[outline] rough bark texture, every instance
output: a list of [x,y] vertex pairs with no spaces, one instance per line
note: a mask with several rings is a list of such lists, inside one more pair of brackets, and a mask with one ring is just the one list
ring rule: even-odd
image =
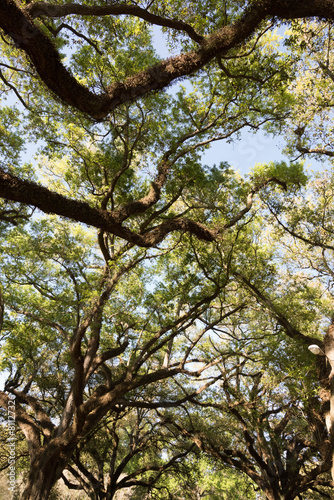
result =
[[[46,213],[52,213],[72,219],[111,233],[132,243],[142,247],[151,247],[161,242],[171,231],[178,231],[189,232],[206,241],[213,241],[217,235],[217,231],[210,230],[201,224],[187,219],[181,218],[168,220],[153,228],[146,231],[142,234],[137,234],[120,224],[110,211],[93,208],[87,203],[67,198],[40,185],[24,180],[22,180],[0,169],[0,196],[7,199],[20,202],[34,206]],[[133,214],[138,210],[132,210]]]
[[55,483],[61,476],[61,474],[67,462],[64,458],[60,458],[60,449],[51,449],[47,448],[42,452],[37,455],[31,464],[30,471],[27,482],[27,485],[22,495],[22,500],[46,500],[49,498],[50,492]]
[[[154,91],[163,89],[178,79],[197,72],[216,57],[224,55],[248,39],[265,19],[272,17],[287,19],[310,17],[334,19],[334,0],[254,0],[238,21],[204,38],[196,34],[191,27],[182,22],[154,16],[147,11],[134,6],[81,6],[77,4],[53,5],[39,2],[21,6],[13,0],[0,0],[0,28],[28,57],[44,85],[66,104],[97,119],[102,119],[118,106]],[[64,65],[54,45],[34,21],[38,17],[61,17],[69,15],[89,15],[94,16],[124,14],[136,15],[151,23],[185,31],[199,46],[196,50],[171,58],[144,70],[122,82],[111,82],[105,93],[97,95],[81,84],[76,79]],[[143,212],[158,200],[161,188],[164,184],[167,173],[161,171],[161,182],[154,185],[146,197],[113,213],[91,207],[88,203],[69,199],[42,186],[18,178],[0,169],[0,197],[34,206],[47,213],[53,213],[84,223],[111,233],[135,245],[150,247],[159,243],[172,231],[187,231],[206,241],[213,241],[219,234],[218,230],[209,229],[199,223],[183,218],[170,219],[137,235],[121,223],[130,216]],[[76,394],[70,403],[69,422],[73,418],[73,423],[56,438],[49,439],[42,448],[39,439],[40,434],[34,419],[17,404],[17,418],[29,443],[32,467],[23,499],[28,500],[47,499],[52,486],[59,477],[73,450],[77,439],[90,430],[105,414],[116,403],[131,389],[172,376],[172,371],[166,369],[147,376],[147,380],[142,379],[133,383],[129,380],[115,392],[111,391],[98,397],[93,397],[83,403]],[[276,317],[292,338],[301,338],[305,343],[314,342],[298,333],[277,310]],[[252,206],[252,196],[245,207],[230,223],[226,224],[225,229],[236,223]],[[80,348],[73,358],[78,361],[77,388],[82,388]],[[0,402],[5,408],[7,398],[0,393]],[[233,465],[234,456],[231,456],[228,463]]]
[[[269,17],[276,17],[282,19],[289,19],[315,16],[328,19],[334,19],[334,2],[329,0],[308,1],[268,0],[254,1],[237,22],[225,27],[203,39],[198,50],[182,54],[164,61],[154,67],[149,68],[127,79],[123,82],[110,82],[110,86],[104,94],[96,95],[77,81],[65,67],[61,61],[58,53],[50,39],[35,25],[29,11],[36,16],[40,7],[39,14],[57,16],[58,7],[58,17],[65,15],[63,6],[48,6],[48,10],[40,4],[33,8],[34,4],[27,9],[21,8],[12,0],[0,0],[1,17],[0,22],[0,27],[29,57],[44,84],[62,100],[66,103],[91,116],[96,119],[101,119],[121,104],[140,97],[153,90],[161,90],[177,79],[191,74],[198,71],[214,58],[225,54],[232,48],[236,47],[250,37],[263,20]],[[65,10],[68,16],[71,12],[75,14],[82,9],[71,3]],[[90,13],[94,16],[94,6]],[[84,13],[88,13],[87,7]]]

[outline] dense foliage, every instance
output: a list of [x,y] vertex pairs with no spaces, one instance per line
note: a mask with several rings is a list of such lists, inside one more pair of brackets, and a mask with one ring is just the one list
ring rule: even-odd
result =
[[[333,47],[334,1],[326,0],[286,2],[282,0],[109,2],[19,2],[0,0],[0,101],[0,292],[1,368],[7,379],[0,395],[2,435],[0,469],[9,476],[9,492],[21,499],[74,498],[190,499],[280,500],[333,498],[334,403],[333,260],[334,173],[332,169]],[[264,164],[258,163],[243,177],[224,159],[224,144],[243,140],[245,131],[280,142],[285,159]],[[218,140],[222,146],[214,164],[207,165],[202,157]],[[172,55],[163,61],[158,51],[162,39]],[[316,160],[317,173],[307,171],[308,157]],[[323,355],[316,358],[307,348],[315,344]]]

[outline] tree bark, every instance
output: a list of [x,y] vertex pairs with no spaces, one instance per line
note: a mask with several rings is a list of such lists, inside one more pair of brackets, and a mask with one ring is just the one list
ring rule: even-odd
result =
[[326,358],[330,366],[329,383],[330,387],[329,404],[329,410],[325,416],[326,424],[330,440],[332,451],[331,462],[332,460],[331,471],[331,475],[334,482],[334,327],[333,322],[329,327],[326,333],[324,340],[324,346]]
[[[20,8],[18,4],[12,0],[0,0],[0,8],[1,12],[0,27],[28,56],[44,84],[64,102],[96,119],[102,119],[121,104],[132,101],[143,96],[152,91],[162,90],[174,81],[197,72],[215,58],[226,54],[249,38],[266,18],[271,17],[282,19],[293,19],[307,17],[316,17],[328,19],[334,19],[334,2],[330,0],[297,0],[290,2],[283,0],[257,0],[251,3],[237,21],[219,30],[204,38],[198,50],[187,52],[161,62],[155,66],[146,69],[128,78],[122,82],[111,82],[105,93],[97,95],[80,83],[63,64],[57,50],[52,42],[33,21],[29,14],[29,9]],[[67,9],[68,14],[72,10],[76,15],[78,10],[75,4],[71,4]],[[150,20],[153,24],[163,24],[164,18],[159,16],[161,23]],[[50,4],[46,11],[44,7],[43,16],[50,10]],[[53,6],[53,11],[57,11],[60,6]]]
[[67,462],[66,455],[62,456],[61,450],[57,447],[50,450],[48,446],[48,448],[40,452],[32,462],[30,468],[30,470],[26,485],[22,495],[21,500],[48,500],[52,488],[56,482],[61,476],[61,474]]

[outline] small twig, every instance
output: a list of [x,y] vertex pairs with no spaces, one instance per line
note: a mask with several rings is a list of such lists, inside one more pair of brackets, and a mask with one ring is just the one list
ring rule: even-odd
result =
[[31,76],[35,76],[32,72],[25,70],[21,69],[8,65],[4,63],[0,63],[0,66],[2,66],[6,68],[14,71],[21,72],[27,74]]
[[61,29],[65,28],[69,30],[77,36],[83,39],[90,45],[102,56],[103,54],[99,49],[96,43],[95,43],[87,37],[81,33],[80,33],[68,24],[62,23],[58,28],[54,29],[50,26],[48,26],[49,31],[56,37],[61,30]]
[[9,83],[9,82],[4,76],[1,70],[0,71],[0,79],[12,90],[13,90],[16,95],[22,104],[28,111],[32,111],[31,109],[26,103],[20,95],[16,88],[16,87]]

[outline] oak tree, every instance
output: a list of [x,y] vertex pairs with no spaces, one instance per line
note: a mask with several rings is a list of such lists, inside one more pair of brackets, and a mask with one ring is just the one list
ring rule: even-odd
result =
[[[252,245],[256,226],[266,219],[256,219],[255,204],[270,205],[273,218],[283,191],[289,204],[305,180],[299,163],[274,163],[256,168],[250,179],[239,178],[220,157],[215,166],[207,167],[200,158],[213,141],[234,140],[245,127],[257,132],[265,124],[269,130],[281,130],[293,112],[292,86],[297,74],[296,62],[301,56],[290,38],[291,52],[280,51],[275,24],[309,18],[330,21],[334,18],[334,4],[331,0],[303,1],[268,0],[207,2],[101,2],[62,3],[1,1],[1,140],[2,164],[0,169],[1,279],[2,368],[11,372],[0,400],[6,411],[9,395],[15,396],[16,421],[26,439],[31,464],[22,499],[47,499],[54,484],[73,459],[75,451],[106,417],[117,413],[119,406],[151,409],[176,408],[200,395],[224,377],[212,368],[222,362],[222,353],[206,349],[210,330],[233,317],[238,318],[248,306],[249,292],[272,314],[289,339],[299,339],[307,347],[318,338],[305,330],[307,323],[297,326],[284,301],[277,306],[263,291],[264,284],[274,287],[275,279],[260,273],[264,260]],[[179,55],[162,60],[154,51],[151,26],[161,26]],[[38,143],[38,156],[32,163],[22,161],[21,151],[32,142]],[[10,95],[18,100],[18,106],[11,106]],[[175,82],[182,82],[177,89],[168,87]],[[296,123],[301,139],[303,124]]]

